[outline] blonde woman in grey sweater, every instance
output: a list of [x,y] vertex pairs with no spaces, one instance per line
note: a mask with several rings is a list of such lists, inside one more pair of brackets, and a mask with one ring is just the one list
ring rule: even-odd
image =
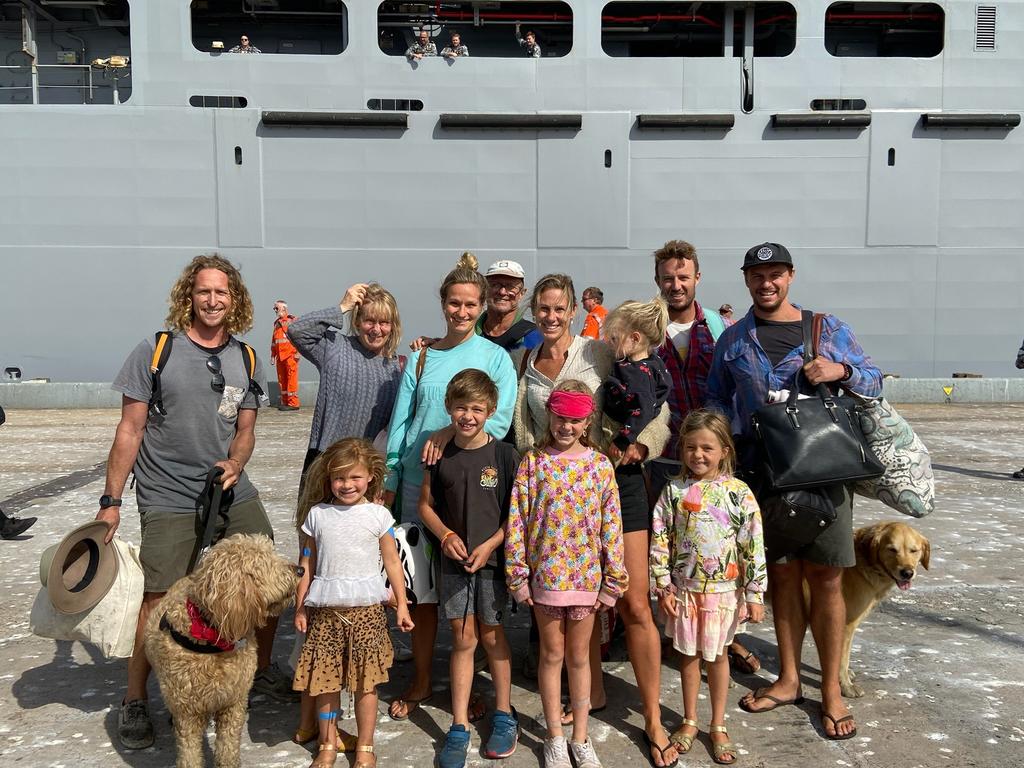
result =
[[[542,345],[532,350],[518,350],[512,353],[519,380],[513,423],[516,446],[523,453],[537,445],[548,431],[547,400],[553,388],[562,381],[572,379],[582,381],[594,392],[597,412],[602,412],[601,385],[612,369],[614,355],[610,346],[602,341],[571,335],[571,324],[577,308],[576,294],[571,278],[566,275],[550,274],[540,279],[534,287],[531,304],[534,320],[543,338]],[[651,613],[648,596],[649,538],[650,519],[644,494],[640,514],[624,515],[623,522],[626,565],[630,586],[616,607],[625,626],[627,646],[644,706],[645,738],[654,766],[670,766],[676,764],[677,756],[661,723],[660,695],[660,639]],[[641,457],[660,455],[669,436],[668,409],[664,409],[637,437],[637,447]],[[591,712],[607,707],[600,662],[600,630],[596,628],[591,645]],[[594,419],[587,438],[590,445],[603,452],[621,425],[605,420]],[[572,723],[571,710],[563,719],[563,724]],[[638,507],[622,499],[624,507]]]

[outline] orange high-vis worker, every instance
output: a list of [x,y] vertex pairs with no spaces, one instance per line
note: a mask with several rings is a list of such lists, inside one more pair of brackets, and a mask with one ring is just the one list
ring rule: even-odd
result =
[[284,301],[277,301],[273,307],[277,317],[274,324],[271,347],[271,360],[276,366],[278,381],[281,394],[281,408],[296,409],[301,405],[298,395],[298,375],[299,353],[287,337],[287,330],[290,322],[296,319],[294,315],[288,314],[287,305]]
[[600,339],[602,335],[604,322],[609,310],[602,306],[603,298],[603,291],[596,287],[589,287],[582,293],[582,306],[587,313],[581,335],[589,338]]

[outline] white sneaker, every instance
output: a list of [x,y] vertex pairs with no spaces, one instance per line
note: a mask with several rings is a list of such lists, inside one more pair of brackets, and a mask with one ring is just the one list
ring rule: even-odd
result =
[[569,757],[567,739],[563,736],[546,739],[543,746],[544,768],[572,768]]
[[570,748],[576,764],[576,768],[603,768],[601,763],[597,756],[592,743],[589,738],[581,743],[574,741],[570,742]]

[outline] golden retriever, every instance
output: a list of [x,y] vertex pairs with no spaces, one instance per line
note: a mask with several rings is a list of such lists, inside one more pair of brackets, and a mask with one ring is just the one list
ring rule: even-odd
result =
[[194,572],[176,582],[149,615],[144,636],[146,654],[157,675],[162,695],[173,718],[178,768],[202,768],[204,731],[212,716],[216,727],[215,764],[219,768],[240,767],[240,740],[257,661],[255,630],[283,611],[294,598],[298,578],[297,567],[275,553],[272,541],[266,536],[237,534],[220,541],[205,555]]
[[930,542],[910,525],[900,522],[883,522],[857,529],[854,533],[856,565],[843,571],[842,589],[846,610],[846,621],[840,667],[840,682],[842,694],[847,697],[855,698],[864,696],[864,690],[853,682],[854,676],[849,667],[851,648],[854,634],[858,626],[894,586],[903,591],[909,589],[916,574],[918,565],[928,570],[930,558]]

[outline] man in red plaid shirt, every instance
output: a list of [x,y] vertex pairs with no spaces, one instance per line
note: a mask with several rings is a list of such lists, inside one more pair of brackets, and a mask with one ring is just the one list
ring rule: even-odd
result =
[[671,384],[667,401],[670,409],[672,435],[661,456],[648,463],[648,483],[652,508],[669,478],[679,473],[681,466],[678,454],[679,427],[689,411],[703,407],[706,394],[707,380],[714,352],[715,341],[727,324],[715,311],[702,307],[695,299],[697,286],[701,277],[697,252],[690,243],[680,240],[671,240],[655,253],[655,281],[668,306],[669,322],[664,342],[657,350],[669,373]]
[[[680,425],[689,411],[703,407],[707,392],[707,381],[713,357],[716,340],[728,323],[716,311],[702,307],[695,299],[697,286],[700,280],[699,262],[696,250],[690,243],[680,240],[671,240],[655,253],[655,281],[668,307],[669,321],[664,342],[657,351],[667,368],[671,382],[667,402],[670,408],[672,435],[662,454],[647,463],[648,485],[652,509],[669,478],[679,474],[681,468],[678,447]],[[737,640],[729,646],[729,656],[734,666],[747,673],[756,672],[760,667],[759,660]]]

